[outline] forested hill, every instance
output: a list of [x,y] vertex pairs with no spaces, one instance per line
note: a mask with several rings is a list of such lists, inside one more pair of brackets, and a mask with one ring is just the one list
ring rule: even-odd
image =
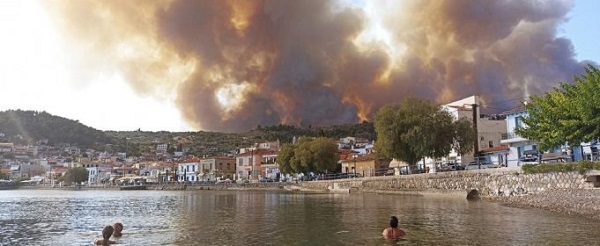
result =
[[125,152],[130,156],[138,156],[144,153],[153,151],[158,143],[168,143],[172,152],[180,148],[188,150],[190,154],[201,156],[213,156],[232,152],[239,148],[248,147],[256,143],[278,140],[282,143],[290,143],[294,137],[325,137],[337,139],[350,136],[374,140],[376,136],[373,124],[368,122],[321,127],[300,127],[288,125],[259,126],[252,130],[240,133],[202,132],[169,132],[165,131],[155,132],[133,131],[100,131],[82,124],[75,120],[71,120],[44,112],[16,110],[8,111],[0,111],[0,130],[5,136],[0,138],[0,142],[13,142],[19,144],[32,144],[39,140],[47,139],[50,145],[54,145],[63,143],[85,148],[94,148],[98,150]]
[[354,137],[365,138],[369,140],[375,140],[376,136],[373,124],[368,122],[364,122],[360,124],[350,124],[322,127],[300,127],[289,125],[259,126],[253,130],[245,132],[239,133],[203,132],[205,131],[191,132],[168,132],[164,131],[158,132],[130,131],[110,131],[104,132],[118,143],[114,146],[120,146],[128,152],[135,155],[137,152],[131,152],[131,147],[137,147],[140,153],[150,151],[155,148],[157,143],[168,143],[172,152],[180,148],[187,149],[189,153],[199,156],[213,156],[231,152],[237,149],[251,146],[253,144],[268,141],[280,141],[280,143],[290,143],[294,137],[326,137],[336,139],[347,137]]
[[8,141],[23,144],[31,144],[43,139],[47,139],[50,144],[68,143],[83,147],[92,147],[112,142],[110,138],[103,132],[87,126],[76,121],[57,116],[52,115],[46,112],[15,110],[9,110],[7,111],[0,111],[0,133],[5,134],[3,141]]

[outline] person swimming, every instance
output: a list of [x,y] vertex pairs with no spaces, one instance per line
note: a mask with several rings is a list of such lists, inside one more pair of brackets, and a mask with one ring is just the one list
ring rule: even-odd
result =
[[124,228],[123,224],[119,222],[118,222],[113,225],[114,231],[113,236],[116,237],[120,237],[122,236],[122,232]]
[[390,227],[384,229],[382,233],[382,234],[385,238],[392,239],[400,239],[406,235],[406,233],[398,227],[398,218],[395,216],[391,216],[390,221],[389,223]]
[[105,245],[115,244],[115,242],[110,240],[110,238],[112,235],[114,231],[114,229],[113,227],[109,225],[110,226],[105,226],[102,231],[102,239],[96,239],[94,242],[95,245],[100,245],[107,246]]

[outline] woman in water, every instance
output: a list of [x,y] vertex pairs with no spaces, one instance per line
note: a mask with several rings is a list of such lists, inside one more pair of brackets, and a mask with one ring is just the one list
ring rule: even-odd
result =
[[382,234],[385,238],[390,239],[400,239],[406,235],[406,233],[398,227],[398,218],[395,216],[391,216],[391,218],[389,224],[391,226],[383,230]]
[[110,226],[105,226],[102,231],[102,239],[96,239],[94,242],[95,245],[101,245],[105,246],[108,245],[113,244],[116,242],[109,240],[112,235],[114,230],[113,227],[109,225]]

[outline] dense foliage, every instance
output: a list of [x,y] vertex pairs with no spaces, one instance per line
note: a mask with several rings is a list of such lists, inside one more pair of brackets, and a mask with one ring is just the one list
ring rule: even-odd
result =
[[68,182],[73,182],[79,184],[82,182],[84,182],[88,181],[88,173],[87,169],[81,167],[77,167],[69,170],[65,175],[64,180]]
[[527,174],[538,173],[564,172],[572,172],[576,171],[581,174],[585,174],[588,170],[600,170],[600,163],[596,162],[584,161],[574,163],[568,163],[546,164],[524,165],[522,167],[523,172]]
[[101,144],[109,143],[110,139],[101,131],[89,127],[82,124],[77,121],[67,119],[44,112],[14,110],[0,112],[0,132],[5,134],[6,141],[22,144],[32,144],[39,140],[47,139],[50,144],[56,144],[67,143],[76,144],[82,147],[92,147]]
[[338,154],[337,146],[331,139],[322,137],[316,138],[309,138],[303,137],[298,140],[298,143],[294,144],[284,144],[278,156],[278,161],[281,172],[286,173],[301,173],[314,172],[318,173],[335,172],[337,168]]
[[583,142],[589,142],[600,137],[600,93],[600,70],[590,65],[586,69],[586,74],[582,76],[576,76],[573,84],[563,83],[558,87],[551,91],[541,96],[535,96],[531,97],[531,103],[526,105],[529,116],[522,119],[526,126],[518,128],[516,132],[523,137],[537,141],[541,149],[546,150],[568,143],[577,145]]
[[290,125],[278,125],[263,127],[259,127],[255,130],[264,134],[266,139],[278,139],[283,142],[287,143],[292,142],[293,137],[307,136],[310,137],[320,137],[333,138],[337,139],[350,136],[371,140],[375,140],[377,136],[375,130],[373,123],[365,121],[359,124],[347,124],[331,126],[315,127],[309,126],[304,128]]
[[378,141],[376,147],[379,153],[388,158],[394,158],[409,163],[413,164],[425,157],[437,158],[447,156],[454,147],[458,151],[463,154],[468,152],[472,149],[476,136],[475,132],[467,120],[455,120],[451,114],[437,105],[433,104],[426,100],[412,98],[408,98],[400,105],[385,106],[377,112],[375,120],[375,127],[378,137]]

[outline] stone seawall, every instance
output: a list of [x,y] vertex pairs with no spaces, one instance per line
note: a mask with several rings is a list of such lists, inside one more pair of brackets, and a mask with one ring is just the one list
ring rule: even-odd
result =
[[524,174],[517,168],[501,168],[496,169],[477,170],[422,174],[339,180],[332,180],[305,182],[298,184],[304,189],[337,191],[344,190],[351,192],[373,192],[396,193],[426,195],[451,195],[466,198],[468,192],[475,190],[485,199],[512,206],[539,208],[569,214],[575,214],[589,216],[600,219],[600,189],[594,187],[594,182],[586,182],[586,175],[582,175],[576,172],[562,173]]
[[301,183],[301,186],[308,189],[327,190],[335,187],[366,192],[373,191],[434,191],[438,192],[463,191],[465,195],[472,190],[477,190],[483,196],[510,196],[539,193],[550,190],[565,189],[588,189],[593,188],[593,183],[586,182],[586,176],[575,172],[565,173],[524,174],[518,169],[510,169],[492,169],[424,174],[394,176],[353,179],[306,182]]

